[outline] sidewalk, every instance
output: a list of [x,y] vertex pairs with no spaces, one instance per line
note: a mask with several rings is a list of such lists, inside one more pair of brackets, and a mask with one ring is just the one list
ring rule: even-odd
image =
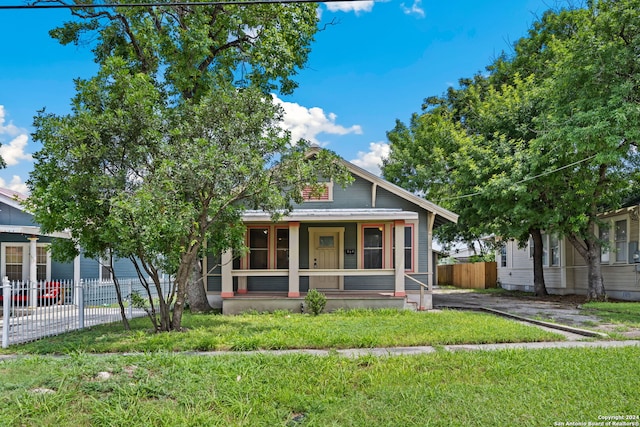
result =
[[[327,350],[305,349],[279,350],[233,351],[189,352],[179,352],[183,355],[216,357],[221,356],[274,355],[304,354],[323,357],[327,357],[331,355],[338,355],[349,358],[356,358],[366,356],[388,357],[425,354],[435,353],[442,350],[451,352],[468,351],[492,351],[515,350],[535,350],[561,348],[614,348],[634,346],[640,347],[640,340],[629,340],[627,341],[566,341],[521,343],[448,345],[435,347],[431,346],[400,347],[384,348],[331,349]],[[25,355],[9,354],[0,356],[0,362],[22,358],[34,357],[43,358],[49,357],[54,358],[60,358],[71,357],[67,355]],[[121,353],[121,356],[147,355],[150,353]],[[112,356],[115,354],[96,354],[86,353],[86,355],[101,356]]]

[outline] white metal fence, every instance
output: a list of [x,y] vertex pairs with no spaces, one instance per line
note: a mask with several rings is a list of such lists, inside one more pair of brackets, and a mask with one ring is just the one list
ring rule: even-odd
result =
[[[78,283],[71,281],[55,281],[35,283],[25,282],[10,282],[6,277],[2,282],[2,293],[0,297],[1,315],[2,348],[6,348],[10,345],[32,341],[48,336],[56,335],[94,325],[122,321],[114,281],[82,280]],[[146,315],[144,309],[134,307],[131,303],[131,294],[137,293],[146,300],[147,292],[138,279],[119,280],[127,318],[141,317]],[[167,296],[173,283],[169,280],[164,280],[162,284],[162,294]],[[157,298],[157,292],[152,284],[152,297]]]

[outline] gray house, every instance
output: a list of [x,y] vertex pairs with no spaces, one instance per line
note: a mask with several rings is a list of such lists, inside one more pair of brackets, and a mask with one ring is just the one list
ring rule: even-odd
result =
[[[81,279],[111,279],[107,268],[103,268],[99,261],[81,256],[77,257],[73,263],[62,263],[54,261],[48,248],[53,238],[70,238],[69,233],[42,234],[38,224],[33,221],[33,216],[25,210],[22,204],[26,196],[17,192],[6,189],[0,188],[0,277],[7,277],[10,281],[27,282],[72,281],[77,282]],[[132,277],[136,274],[131,264],[126,260],[120,260],[115,263],[116,274],[121,277]]]
[[[318,197],[312,197],[310,192],[305,192],[305,201],[278,222],[272,222],[269,214],[261,211],[246,211],[243,218],[246,228],[246,245],[249,249],[247,256],[235,257],[228,251],[219,258],[209,256],[204,262],[203,269],[206,273],[206,288],[211,305],[221,307],[224,313],[235,313],[251,309],[262,310],[284,309],[300,311],[304,295],[311,289],[318,289],[326,293],[329,299],[327,309],[342,307],[376,307],[403,306],[408,293],[419,292],[420,282],[431,290],[435,268],[432,244],[432,231],[444,223],[457,221],[457,215],[409,192],[353,164],[341,160],[355,179],[346,189],[327,181],[324,193]],[[428,291],[423,308],[432,308],[431,296]]]

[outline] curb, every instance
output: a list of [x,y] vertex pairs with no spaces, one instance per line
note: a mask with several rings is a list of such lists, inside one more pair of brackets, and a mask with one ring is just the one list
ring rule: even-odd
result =
[[588,337],[604,339],[609,337],[607,334],[560,324],[537,320],[490,308],[479,306],[480,307],[462,306],[446,306],[442,305],[437,307],[440,308],[457,310],[480,311],[533,324],[567,332]]

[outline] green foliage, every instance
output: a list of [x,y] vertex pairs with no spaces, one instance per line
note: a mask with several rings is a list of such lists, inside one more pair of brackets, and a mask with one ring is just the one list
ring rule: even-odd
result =
[[57,255],[69,259],[81,247],[89,257],[101,257],[106,251],[138,263],[139,273],[158,285],[161,272],[176,276],[176,289],[168,297],[175,302],[172,314],[163,295],[159,299],[160,330],[179,329],[187,286],[194,261],[208,253],[219,254],[228,249],[244,251],[244,227],[240,218],[245,209],[263,209],[276,217],[289,211],[294,201],[300,201],[303,186],[316,184],[320,177],[344,184],[351,179],[333,152],[323,150],[309,157],[309,144],[304,141],[291,141],[290,134],[281,128],[282,109],[274,103],[270,92],[290,93],[296,85],[292,78],[306,61],[318,20],[314,4],[224,5],[205,5],[189,8],[168,3],[162,7],[118,8],[98,12],[87,3],[87,7],[74,9],[75,20],[50,33],[63,44],[81,42],[86,35],[95,41],[95,58],[101,69],[91,80],[77,80],[71,115],[60,116],[42,111],[36,118],[34,138],[44,146],[35,156],[34,172],[28,183],[31,193],[29,205],[44,233],[69,230],[74,238]]
[[131,303],[133,307],[138,308],[144,309],[148,307],[148,300],[143,297],[137,291],[133,291],[131,294],[130,299],[131,297]]
[[445,310],[440,312],[414,312],[407,310],[385,309],[359,309],[355,310],[339,310],[319,316],[290,313],[261,314],[256,312],[243,314],[238,316],[196,315],[186,312],[183,323],[186,331],[173,334],[157,334],[150,330],[144,318],[132,319],[130,332],[122,331],[118,324],[95,326],[86,330],[73,332],[18,346],[9,347],[11,352],[49,354],[84,352],[106,353],[117,352],[135,352],[211,350],[251,350],[311,348],[315,349],[379,347],[517,342],[555,341],[564,339],[561,335],[545,331],[502,318],[486,314]]
[[325,295],[321,292],[316,289],[310,289],[305,297],[305,302],[307,307],[313,315],[319,315],[324,309],[327,303],[327,299]]
[[495,252],[479,255],[473,255],[469,257],[469,262],[471,263],[486,262],[495,262]]
[[603,298],[602,276],[595,273],[599,262],[600,244],[596,231],[598,213],[619,207],[630,194],[638,193],[640,118],[640,59],[636,53],[640,41],[640,0],[602,0],[590,2],[582,9],[569,9],[546,12],[532,27],[528,35],[516,42],[512,56],[503,55],[487,68],[487,73],[460,80],[459,88],[450,88],[444,96],[427,98],[422,113],[413,115],[409,127],[399,121],[388,135],[391,142],[390,157],[382,166],[385,178],[416,192],[460,214],[459,225],[440,228],[437,232],[441,241],[467,241],[479,236],[491,234],[522,241],[543,231],[566,236],[593,272],[589,284],[591,298]]
[[[412,356],[347,358],[336,355],[322,357],[300,354],[279,355],[203,356],[171,353],[102,356],[80,355],[69,358],[21,358],[0,364],[0,418],[6,426],[37,425],[90,425],[94,426],[177,425],[236,426],[247,425],[299,425],[290,421],[305,417],[301,425],[398,426],[432,425],[437,426],[465,425],[494,426],[522,425],[532,427],[576,420],[597,423],[604,414],[635,416],[640,395],[637,387],[628,386],[640,382],[640,349],[635,347],[604,349],[511,350],[483,352],[442,352]],[[561,390],[563,402],[560,406],[556,397]]]

